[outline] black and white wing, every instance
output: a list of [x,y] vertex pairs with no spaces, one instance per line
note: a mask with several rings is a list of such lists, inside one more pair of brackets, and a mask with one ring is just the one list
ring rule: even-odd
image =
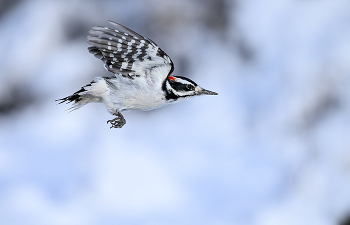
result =
[[172,61],[168,55],[162,50],[151,40],[142,36],[135,32],[115,22],[108,21],[117,28],[113,29],[106,27],[96,26],[91,28],[90,32],[93,36],[88,36],[88,43],[93,46],[88,48],[89,52],[104,62],[105,69],[117,75],[121,75],[133,79],[136,77],[154,75],[151,70],[157,67],[162,69],[165,73],[163,74],[157,73],[156,76],[164,76],[164,79],[173,72],[174,68]]

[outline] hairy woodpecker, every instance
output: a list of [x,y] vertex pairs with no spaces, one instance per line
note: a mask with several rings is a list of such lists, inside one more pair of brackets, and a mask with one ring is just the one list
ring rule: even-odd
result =
[[169,56],[162,50],[151,40],[115,22],[109,21],[115,27],[112,29],[107,27],[95,26],[89,32],[93,35],[87,37],[88,44],[93,45],[88,48],[89,52],[102,61],[106,70],[113,73],[114,77],[96,77],[92,82],[70,96],[57,100],[60,104],[64,102],[68,103],[73,102],[72,110],[78,109],[88,103],[95,102],[101,102],[105,104],[109,112],[117,117],[106,122],[111,124],[111,128],[120,128],[124,126],[126,122],[121,112],[131,110],[151,110],[195,96],[202,95],[217,95],[217,93],[204,89],[188,78],[179,76],[170,76],[174,69],[173,63]]

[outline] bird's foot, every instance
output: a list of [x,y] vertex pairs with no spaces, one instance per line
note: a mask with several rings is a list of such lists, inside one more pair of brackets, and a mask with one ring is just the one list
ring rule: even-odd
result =
[[114,115],[117,116],[117,117],[111,120],[108,120],[106,124],[111,123],[112,127],[111,125],[110,129],[113,128],[122,128],[126,123],[126,121],[123,116],[118,110]]

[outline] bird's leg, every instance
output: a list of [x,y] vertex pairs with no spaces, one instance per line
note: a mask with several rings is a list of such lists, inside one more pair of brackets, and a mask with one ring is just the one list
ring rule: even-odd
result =
[[118,116],[117,117],[111,120],[108,120],[106,124],[111,123],[112,127],[111,125],[110,129],[113,128],[122,128],[126,123],[126,121],[123,116],[119,111],[115,111],[117,112],[112,115]]

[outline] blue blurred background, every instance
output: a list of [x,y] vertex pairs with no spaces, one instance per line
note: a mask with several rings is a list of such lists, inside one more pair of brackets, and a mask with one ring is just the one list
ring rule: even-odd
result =
[[[181,0],[174,1],[152,0],[139,1],[77,0],[68,1],[34,0],[0,0],[0,224],[9,225],[101,225],[118,224],[167,225],[190,224],[213,225],[328,225],[345,224],[350,211],[350,0],[339,0],[302,1],[298,0]],[[91,104],[71,113],[67,113],[68,105],[56,105],[55,99],[66,97],[90,82],[94,77],[108,75],[100,61],[88,53],[86,39],[90,27],[96,25],[109,26],[107,20],[116,21],[155,41],[173,59],[175,66],[174,74],[189,77],[205,88],[219,93],[219,95],[200,97],[149,112],[130,112],[124,115],[128,123],[121,129],[110,129],[106,121],[113,118],[102,104]]]

